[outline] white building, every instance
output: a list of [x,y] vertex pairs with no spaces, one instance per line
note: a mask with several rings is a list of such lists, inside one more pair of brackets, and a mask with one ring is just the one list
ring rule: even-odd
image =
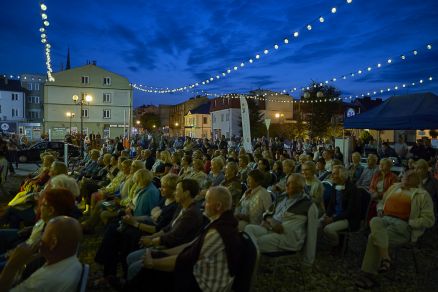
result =
[[[97,134],[99,133],[103,138],[108,137],[112,138],[127,133],[130,125],[129,121],[132,116],[132,89],[129,82],[126,78],[97,66],[93,63],[80,67],[70,69],[53,74],[55,82],[45,82],[44,89],[44,133],[50,133],[51,139],[63,139],[66,133],[70,131],[75,132],[80,131],[81,120],[80,109],[80,105],[73,102],[72,97],[76,95],[81,99],[88,95],[92,97],[91,102],[83,104],[82,108],[83,126],[83,133],[88,134],[92,133]],[[74,118],[67,118],[67,112],[75,113]]]
[[211,118],[213,139],[218,139],[224,134],[226,138],[230,138],[234,136],[239,137],[241,136],[241,121],[240,100],[231,98],[223,97],[212,99],[211,104],[211,110],[210,108]]
[[26,95],[21,85],[19,80],[13,80],[6,77],[0,77],[0,127],[1,131],[6,132],[17,133],[17,122],[22,122],[25,118],[25,99]]

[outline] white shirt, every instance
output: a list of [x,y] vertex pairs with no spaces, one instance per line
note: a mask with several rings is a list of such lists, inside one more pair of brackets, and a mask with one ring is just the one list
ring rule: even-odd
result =
[[19,291],[28,292],[34,291],[43,292],[76,292],[82,272],[82,266],[77,257],[73,256],[51,265],[46,264],[36,271],[26,280],[9,291],[14,292],[21,292]]

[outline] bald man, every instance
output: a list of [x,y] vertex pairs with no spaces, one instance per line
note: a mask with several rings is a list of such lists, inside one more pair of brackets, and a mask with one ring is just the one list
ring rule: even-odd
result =
[[10,291],[77,291],[80,280],[82,270],[82,266],[76,255],[79,243],[82,237],[81,227],[79,223],[76,219],[65,216],[60,216],[52,219],[48,222],[41,239],[39,243],[31,246],[24,244],[19,245],[13,252],[0,277],[0,291],[9,291],[15,277],[18,271],[22,270],[23,267],[33,259],[39,247],[39,252],[46,260],[46,264],[31,275],[28,279],[21,283]]
[[169,256],[157,259],[152,257],[150,252],[146,252],[144,259],[144,268],[131,284],[128,291],[142,291],[142,287],[153,284],[165,291],[173,290],[177,287],[177,291],[222,291],[231,286],[239,266],[241,243],[237,227],[238,223],[232,212],[232,198],[229,190],[221,186],[210,188],[207,192],[205,202],[205,214],[211,221],[209,225],[203,229],[197,239],[185,247],[177,248],[166,251]]

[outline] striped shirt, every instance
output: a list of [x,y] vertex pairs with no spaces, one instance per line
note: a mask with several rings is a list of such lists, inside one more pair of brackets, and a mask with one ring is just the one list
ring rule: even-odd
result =
[[229,291],[234,279],[229,272],[227,258],[224,243],[219,233],[214,229],[210,229],[206,235],[200,252],[199,258],[193,269],[193,274],[201,290],[206,291]]

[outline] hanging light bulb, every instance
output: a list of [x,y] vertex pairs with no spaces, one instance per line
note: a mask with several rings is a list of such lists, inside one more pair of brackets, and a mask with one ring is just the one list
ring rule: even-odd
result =
[[260,55],[258,54],[254,57],[257,59],[261,58],[260,57]]
[[319,19],[319,20],[322,24],[325,20],[324,17],[321,16]]
[[50,25],[49,21],[45,20],[43,23],[45,27],[46,25],[46,27]]
[[349,4],[353,3],[352,2],[352,0],[347,0],[346,2]]
[[379,68],[382,66],[379,62],[377,65],[378,69]]
[[295,37],[298,37],[299,35],[299,31],[298,33],[297,31],[293,33],[294,38]]
[[41,16],[43,20],[46,20],[48,18],[47,15],[48,14],[42,13]]
[[428,44],[427,47],[428,50],[431,50],[432,49],[432,45],[430,44]]
[[392,62],[391,58],[390,60],[389,58],[387,61],[388,64],[391,64]]
[[286,44],[290,43],[289,42],[289,41],[286,37],[284,40],[285,45]]
[[307,30],[309,30],[309,32],[312,28],[312,27],[309,23],[307,26]]
[[331,9],[331,13],[335,14],[337,12],[337,8],[335,7],[334,7]]
[[41,28],[38,30],[42,33],[45,32],[45,28],[41,27],[43,28]]
[[264,51],[264,54],[268,54],[269,52],[266,48]]
[[276,43],[274,46],[274,49],[278,49],[279,47]]
[[46,11],[47,10],[47,6],[45,4],[41,4],[40,7],[42,11]]
[[401,55],[401,59],[404,60],[406,59],[405,55]]
[[418,54],[418,51],[417,50],[413,50],[413,54],[416,55]]
[[250,58],[249,63],[253,63],[253,59],[251,59]]

